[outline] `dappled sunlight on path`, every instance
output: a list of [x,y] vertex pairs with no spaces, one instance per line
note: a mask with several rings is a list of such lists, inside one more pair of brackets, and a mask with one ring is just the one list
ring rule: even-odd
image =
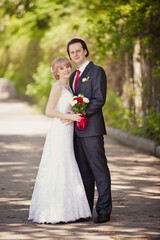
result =
[[[0,217],[0,239],[69,239],[99,239],[112,239],[119,240],[124,238],[133,237],[138,239],[138,237],[150,237],[155,238],[160,235],[159,226],[159,215],[160,209],[159,192],[159,169],[160,171],[159,159],[120,144],[109,137],[105,137],[105,146],[108,159],[108,164],[111,171],[112,185],[113,210],[110,222],[106,224],[94,225],[93,221],[51,225],[33,223],[27,220],[30,201],[45,139],[46,133],[50,124],[50,119],[38,114],[34,113],[33,109],[22,103],[17,102],[9,103],[0,103],[0,189],[1,193],[0,196]],[[95,201],[97,198],[97,191],[95,195]],[[93,216],[97,215],[94,210]]]

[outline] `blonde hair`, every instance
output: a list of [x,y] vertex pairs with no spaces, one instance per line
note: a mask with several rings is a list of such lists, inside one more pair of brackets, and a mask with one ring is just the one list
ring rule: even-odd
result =
[[58,68],[59,68],[64,65],[66,66],[66,65],[71,67],[72,69],[72,66],[68,59],[64,57],[59,57],[55,59],[54,59],[51,65],[51,71],[56,80],[59,80],[59,75],[57,73]]

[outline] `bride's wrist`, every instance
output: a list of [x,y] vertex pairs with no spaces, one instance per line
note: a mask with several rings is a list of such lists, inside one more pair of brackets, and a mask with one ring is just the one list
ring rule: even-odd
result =
[[66,114],[66,119],[69,120],[73,120],[71,118],[71,114]]

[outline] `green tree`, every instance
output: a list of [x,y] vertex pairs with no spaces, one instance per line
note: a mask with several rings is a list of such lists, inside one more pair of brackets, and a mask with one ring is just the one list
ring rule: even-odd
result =
[[[52,76],[50,72],[50,66],[52,59],[58,56],[67,56],[66,49],[66,45],[69,40],[74,37],[79,37],[87,41],[90,51],[91,59],[97,64],[103,66],[107,73],[108,79],[108,89],[118,92],[119,96],[109,93],[108,98],[110,113],[106,111],[106,105],[104,109],[106,113],[110,115],[109,124],[116,127],[135,132],[134,129],[148,137],[153,137],[155,132],[157,136],[159,129],[157,125],[159,117],[158,113],[160,109],[160,63],[159,59],[160,53],[160,18],[159,14],[160,4],[160,0],[118,0],[114,1],[108,0],[83,0],[79,1],[69,0],[44,0],[40,1],[36,0],[2,0],[0,4],[0,56],[2,60],[0,63],[0,76],[10,78],[16,86],[18,93],[22,96],[27,94],[42,107],[45,106],[50,89],[53,82]],[[117,106],[121,120],[121,124],[114,126],[117,119]],[[150,125],[154,126],[151,131],[148,130]],[[137,69],[139,69],[139,74],[137,77]],[[116,101],[109,101],[115,98]]]

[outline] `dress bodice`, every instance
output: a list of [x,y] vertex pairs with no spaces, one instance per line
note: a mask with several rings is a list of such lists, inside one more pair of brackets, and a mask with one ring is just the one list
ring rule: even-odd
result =
[[70,103],[72,98],[72,93],[61,84],[57,82],[53,85],[53,87],[58,84],[62,87],[62,93],[56,105],[55,109],[60,112],[65,113],[68,111],[72,110],[71,109]]

